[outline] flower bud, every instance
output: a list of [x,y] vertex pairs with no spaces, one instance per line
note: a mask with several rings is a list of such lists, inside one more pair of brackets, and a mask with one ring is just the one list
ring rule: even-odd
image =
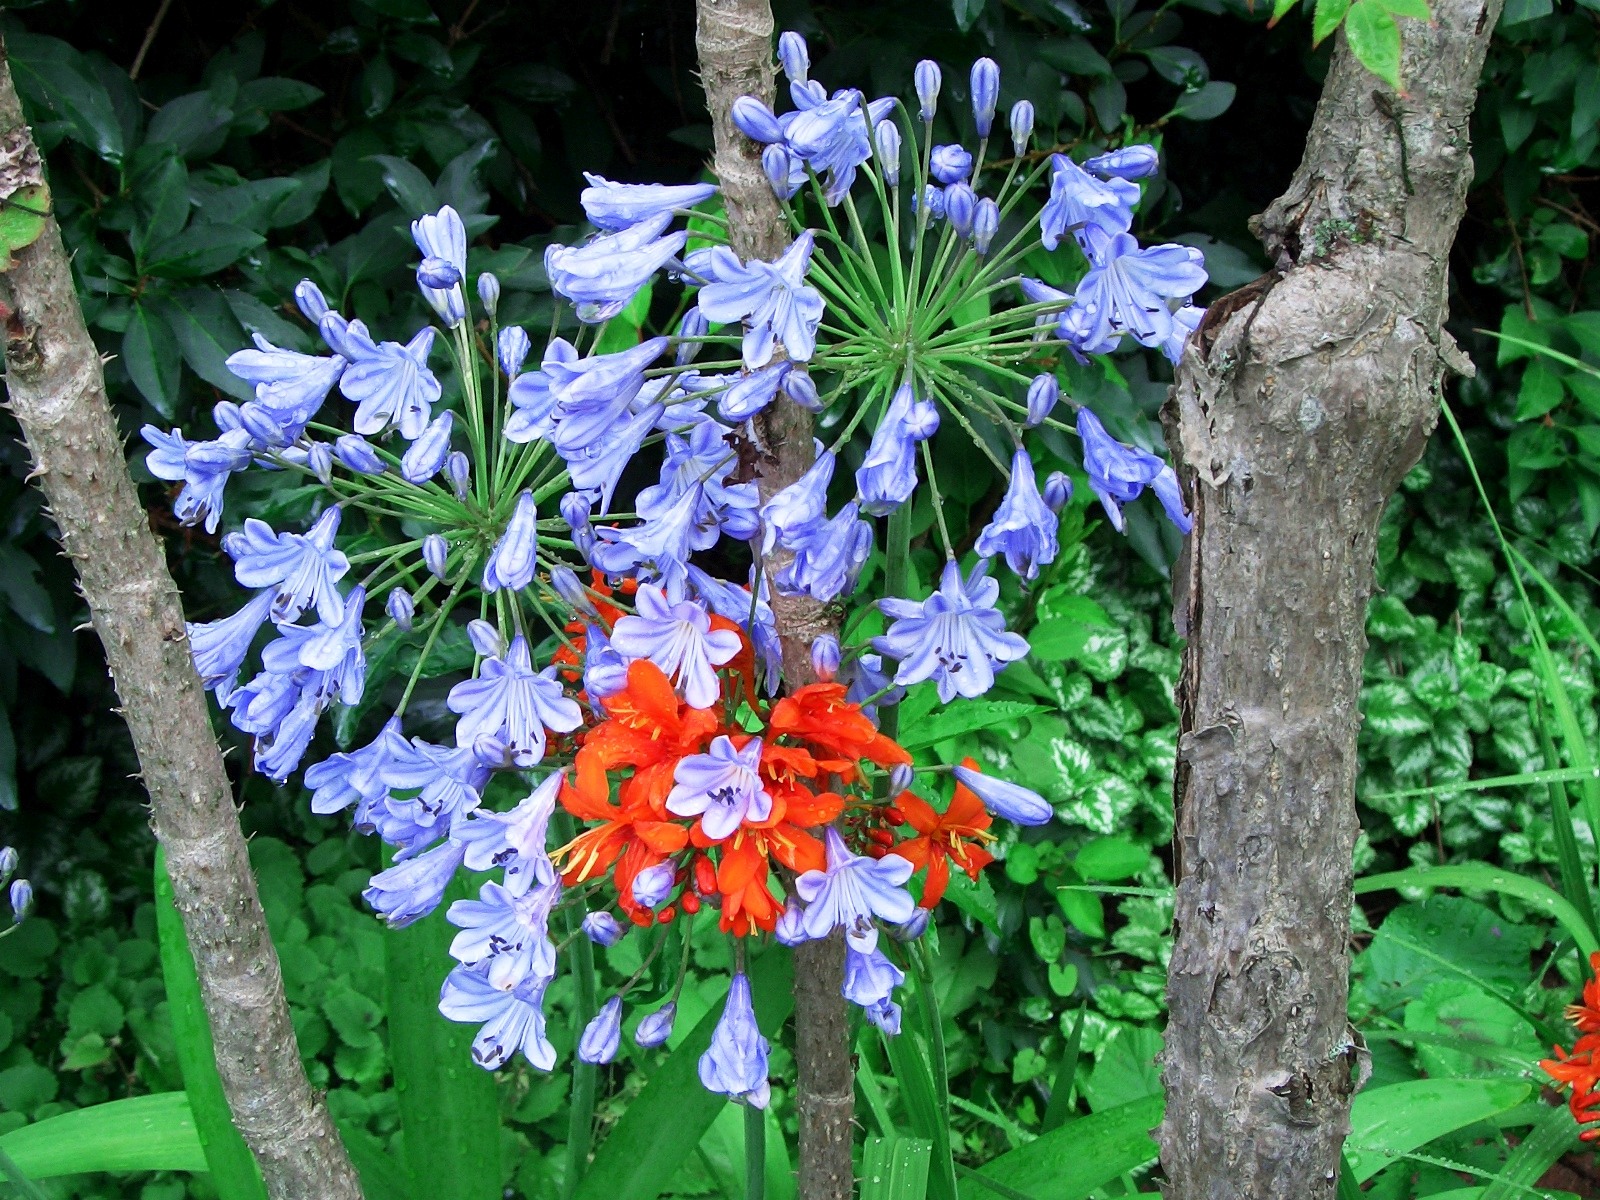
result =
[[780,35],[778,42],[778,57],[785,75],[791,83],[801,84],[806,83],[810,64],[807,45],[803,36],[796,32],[787,31]]
[[322,442],[313,442],[307,450],[306,461],[308,469],[325,485],[331,483],[333,456],[329,446]]
[[288,443],[281,425],[264,407],[255,401],[250,401],[238,409],[240,424],[254,439],[270,447],[282,447]]
[[917,210],[919,203],[927,209],[930,221],[943,219],[945,212],[945,198],[943,189],[930,184],[926,185],[920,198],[913,197],[913,211]]
[[509,326],[499,330],[497,337],[497,360],[502,371],[508,378],[513,379],[519,374],[526,359],[531,350],[531,341],[525,330],[517,326]]
[[741,96],[734,101],[730,111],[732,122],[739,130],[752,140],[764,144],[778,143],[784,140],[784,131],[770,108],[752,96]]
[[1090,158],[1083,165],[1089,171],[1104,178],[1117,178],[1133,180],[1154,175],[1159,168],[1159,153],[1153,145],[1139,144],[1126,147]]
[[823,634],[813,641],[810,652],[812,668],[819,682],[832,682],[839,669],[841,656],[839,643],[836,637],[830,634]]
[[987,254],[999,229],[1000,213],[997,203],[989,197],[984,197],[978,201],[973,223],[972,240],[977,255],[983,256]]
[[463,451],[452,451],[446,460],[445,471],[457,499],[464,501],[467,495],[470,472],[470,461]]
[[815,383],[808,371],[798,366],[786,374],[782,386],[784,393],[795,403],[811,412],[821,411],[822,403]]
[[356,473],[373,475],[385,473],[386,467],[376,450],[365,438],[355,434],[344,434],[337,439],[334,446],[334,454],[343,465]]
[[20,857],[15,847],[5,846],[0,848],[0,886],[4,886],[16,872],[20,861]]
[[987,138],[991,131],[999,95],[1000,73],[998,65],[991,58],[981,57],[972,65],[970,76],[971,98],[977,131],[980,137]]
[[806,180],[803,165],[784,145],[775,143],[767,146],[762,153],[761,160],[763,170],[777,198],[786,200],[792,198]]
[[441,580],[445,578],[447,556],[449,547],[445,537],[436,533],[430,533],[423,539],[422,548],[423,561],[430,573]]
[[914,82],[916,93],[920,102],[920,117],[925,122],[931,122],[937,110],[937,103],[942,81],[941,70],[936,62],[926,59],[918,62],[914,70]]
[[319,287],[309,279],[304,279],[295,288],[294,297],[299,310],[306,319],[313,324],[319,324],[324,314],[329,311],[329,306]]
[[417,270],[417,280],[420,285],[427,288],[440,290],[448,288],[461,282],[461,274],[457,267],[447,259],[435,257],[429,257],[423,259]]
[[477,289],[480,301],[487,313],[492,317],[497,313],[501,290],[501,286],[497,277],[493,273],[485,272],[479,276],[477,283]]
[[918,939],[925,933],[929,923],[929,911],[919,906],[907,921],[897,925],[890,925],[887,930],[893,939],[900,942],[909,942]]
[[676,1004],[670,1001],[659,1009],[645,1016],[639,1023],[635,1032],[634,1039],[637,1045],[643,1048],[653,1048],[661,1045],[670,1037],[675,1020]]
[[503,739],[491,734],[482,734],[475,738],[471,747],[474,759],[484,767],[493,770],[511,769],[515,764],[515,757],[510,747]]
[[401,587],[395,587],[389,594],[386,603],[386,612],[401,631],[410,631],[413,626],[415,603],[409,592]]
[[1060,393],[1059,383],[1053,374],[1040,374],[1032,381],[1027,391],[1027,418],[1024,427],[1031,428],[1038,426],[1047,418],[1059,399]]
[[947,144],[934,147],[931,154],[930,169],[933,177],[943,184],[951,184],[965,180],[971,170],[973,161],[972,156],[965,148],[957,144]]
[[582,921],[582,930],[591,942],[603,947],[611,947],[624,935],[622,928],[613,915],[606,911],[595,911],[587,914]]
[[470,640],[476,652],[484,658],[500,658],[506,653],[506,644],[498,628],[484,619],[475,618],[468,623],[467,629]]
[[33,888],[26,879],[16,879],[10,886],[9,897],[14,919],[19,924],[32,912],[34,899]]
[[889,793],[892,798],[911,788],[914,778],[914,768],[909,764],[897,764],[890,770]]
[[945,191],[945,208],[946,216],[956,233],[964,238],[971,234],[975,218],[977,199],[970,186],[963,182],[952,183]]
[[619,995],[609,1000],[590,1021],[581,1035],[578,1050],[578,1058],[583,1062],[597,1065],[611,1062],[619,1048],[622,1001]]
[[1042,497],[1047,507],[1053,512],[1059,513],[1070,500],[1073,489],[1072,481],[1064,472],[1056,471],[1049,474],[1044,487]]
[[898,127],[893,120],[884,120],[878,124],[874,132],[874,140],[880,168],[885,184],[892,188],[897,186],[899,182],[902,151],[902,136]]
[[1010,111],[1009,122],[1015,156],[1020,157],[1026,153],[1033,129],[1035,118],[1035,110],[1031,102],[1025,99],[1016,101]]
[[664,902],[672,891],[676,877],[676,869],[670,859],[641,871],[634,877],[631,889],[635,903],[646,908],[656,908]]
[[450,450],[450,441],[453,428],[453,412],[445,410],[432,420],[401,458],[400,474],[408,483],[421,484],[439,472]]
[[214,405],[212,411],[213,420],[221,434],[244,426],[242,412],[240,405],[230,400],[223,400]]
[[799,945],[810,940],[804,929],[804,911],[796,899],[792,896],[775,924],[774,935],[779,944],[790,947]]
[[562,564],[557,564],[550,569],[550,582],[552,589],[563,602],[574,612],[590,617],[597,616],[597,610],[578,576],[568,567]]
[[675,363],[679,366],[685,366],[697,357],[703,345],[698,339],[703,338],[709,333],[709,322],[699,307],[696,305],[689,308],[680,322],[677,335],[680,340],[676,348]]

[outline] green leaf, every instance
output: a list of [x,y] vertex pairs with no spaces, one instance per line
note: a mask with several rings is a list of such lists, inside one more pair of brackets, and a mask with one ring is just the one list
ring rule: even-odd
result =
[[907,750],[919,749],[982,730],[998,730],[1012,727],[1021,719],[1046,710],[1043,706],[1021,701],[979,701],[966,702],[937,712],[915,723],[914,729],[903,731],[899,743]]
[[1519,389],[1514,419],[1524,421],[1542,416],[1561,403],[1564,396],[1561,376],[1544,363],[1536,361],[1530,364],[1524,372]]
[[254,230],[219,224],[200,224],[191,226],[175,236],[149,248],[146,269],[153,275],[180,278],[194,278],[219,272],[265,242],[265,238]]
[[[445,920],[446,903],[432,914],[404,928],[386,931],[384,938],[389,1043],[412,1195],[430,1200],[498,1200],[502,1192],[500,1118],[494,1075],[473,1063],[472,1046],[477,1027],[448,1021],[438,1011],[440,985],[448,968],[448,948],[456,930]],[[467,898],[477,890],[460,876],[446,892],[446,900]]]
[[1502,12],[1499,24],[1505,26],[1517,24],[1547,16],[1553,11],[1553,0],[1508,0]]
[[122,128],[108,91],[93,74],[86,59],[65,42],[53,38],[19,32],[7,32],[8,61],[19,87],[29,98],[65,120],[72,137],[113,165],[120,165],[125,151]]
[[[930,1200],[958,1200],[950,1194],[952,1167],[949,1120],[939,1101],[929,1055],[916,1033],[906,1026],[899,1036],[882,1035],[882,1042],[890,1064],[892,1074],[900,1086],[901,1103],[913,1133],[930,1141]],[[933,1169],[933,1163],[944,1164],[938,1169]]]
[[1431,20],[1431,14],[1426,0],[1382,0],[1385,8],[1396,17],[1405,17],[1425,21]]
[[124,364],[135,386],[156,411],[169,420],[175,419],[181,370],[181,360],[177,341],[166,321],[152,312],[146,304],[135,303],[132,307],[127,328],[124,332],[122,350]]
[[1528,1082],[1510,1080],[1452,1079],[1419,1079],[1358,1092],[1351,1107],[1351,1132],[1345,1151],[1356,1182],[1365,1182],[1397,1157],[1422,1147],[1435,1139],[1503,1112],[1524,1100],[1534,1090]]
[[119,1100],[72,1111],[20,1128],[0,1138],[0,1147],[28,1177],[34,1180],[93,1172],[179,1171],[204,1172],[207,1164],[184,1092],[170,1092]]
[[932,1140],[897,1136],[868,1138],[864,1144],[859,1200],[924,1200],[927,1193],[930,1158],[933,1146]]
[[1400,34],[1395,19],[1380,0],[1355,0],[1347,13],[1344,25],[1347,41],[1356,57],[1369,71],[1398,91],[1402,87],[1399,72],[1400,50]]
[[438,199],[433,185],[419,168],[405,159],[386,154],[370,155],[368,161],[378,164],[382,171],[382,182],[407,218],[414,218],[433,211],[438,207]]
[[952,0],[952,8],[954,17],[961,32],[966,33],[970,30],[984,9],[986,0]]
[[1317,0],[1313,20],[1313,46],[1318,45],[1336,30],[1343,21],[1350,8],[1351,0]]
[[1213,80],[1196,89],[1184,92],[1178,99],[1169,115],[1197,121],[1210,120],[1222,115],[1232,104],[1236,94],[1236,84]]
[[175,337],[184,360],[200,378],[242,402],[254,399],[253,388],[226,367],[226,357],[244,345],[244,336],[219,292],[204,288],[192,288],[180,293],[173,299],[153,297],[148,303],[153,313],[165,321]]
[[192,957],[165,864],[165,849],[157,846],[154,887],[161,964],[178,1059],[193,1120],[215,1188],[221,1200],[265,1200],[267,1194],[253,1155],[234,1125],[215,1061],[214,1045]]
[[1157,1148],[1149,1133],[1161,1120],[1163,1105],[1161,1097],[1152,1097],[1065,1123],[1027,1144],[1003,1154],[964,1179],[960,1191],[961,1200],[993,1200],[993,1194],[977,1176],[1038,1200],[1085,1200],[1093,1190],[1156,1158]]
[[[622,1200],[634,1197],[654,1197],[664,1192],[727,1102],[723,1096],[706,1091],[698,1081],[698,1060],[708,1047],[722,1008],[720,1000],[657,1068],[642,1091],[632,1099],[596,1153],[574,1200]],[[792,1010],[792,957],[786,953],[767,952],[753,961],[750,971],[754,1007],[762,1034],[774,1037]]]
[[1075,868],[1087,880],[1106,882],[1113,882],[1135,876],[1148,865],[1150,858],[1149,850],[1117,837],[1100,837],[1092,840],[1079,849],[1074,861]]
[[1354,890],[1356,896],[1390,888],[1451,887],[1498,892],[1513,896],[1560,923],[1578,944],[1585,956],[1600,950],[1600,944],[1572,905],[1553,889],[1536,880],[1482,863],[1468,863],[1459,865],[1418,868],[1361,878],[1355,881]]
[[44,230],[51,203],[50,192],[44,184],[20,188],[0,202],[0,272],[9,269],[15,252],[35,242]]

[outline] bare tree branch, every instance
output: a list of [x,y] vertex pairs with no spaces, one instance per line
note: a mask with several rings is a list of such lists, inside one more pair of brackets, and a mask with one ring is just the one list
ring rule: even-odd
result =
[[[17,252],[13,268],[0,276],[8,401],[23,430],[64,546],[74,562],[123,706],[197,969],[223,1085],[236,1125],[256,1156],[273,1200],[360,1200],[360,1187],[321,1098],[312,1091],[301,1064],[279,971],[200,683],[193,670],[178,593],[125,467],[123,446],[106,395],[100,358],[85,326],[54,217],[36,241]],[[39,159],[0,44],[0,191],[9,196]]]
[[1432,23],[1402,20],[1404,97],[1374,79],[1342,43],[1335,54],[1302,163],[1287,191],[1256,223],[1277,270],[1214,304],[1186,351],[1166,414],[1171,444],[1192,490],[1195,524],[1175,586],[1175,619],[1188,640],[1179,694],[1177,939],[1169,973],[1162,1160],[1173,1200],[1334,1196],[1352,1094],[1364,1079],[1364,1053],[1346,1019],[1361,669],[1378,525],[1387,500],[1424,448],[1437,419],[1444,369],[1471,370],[1444,330],[1448,260],[1473,170],[1467,135],[1479,75],[1501,0],[1437,0]]
[[[727,207],[731,248],[744,259],[775,260],[791,241],[785,216],[761,167],[759,148],[736,129],[729,113],[734,100],[746,94],[771,104],[774,93],[772,46],[774,23],[768,0],[697,0],[697,50],[715,136],[715,168]],[[797,1095],[800,1146],[799,1193],[803,1200],[848,1200],[853,1193],[852,1138],[854,1076],[843,987],[843,937],[836,936],[795,947],[795,1004]],[[756,481],[762,502],[801,477],[814,461],[811,414],[782,396],[754,420]],[[806,597],[784,597],[773,591],[771,603],[782,648],[784,677],[792,687],[811,678],[810,646],[820,634],[837,631],[826,607]],[[767,560],[768,577],[783,565],[788,552],[782,551]]]

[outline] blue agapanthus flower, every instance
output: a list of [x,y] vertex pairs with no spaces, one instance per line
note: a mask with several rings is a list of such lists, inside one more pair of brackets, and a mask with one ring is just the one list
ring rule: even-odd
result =
[[751,370],[768,364],[779,342],[791,361],[807,361],[814,353],[816,332],[825,307],[819,292],[804,282],[814,243],[814,236],[807,230],[773,263],[754,261],[744,265],[726,246],[691,253],[685,263],[694,276],[704,281],[696,302],[707,319],[716,323],[744,323],[743,362]]
[[514,763],[521,768],[535,765],[544,757],[547,729],[560,733],[572,732],[582,724],[582,713],[576,702],[565,695],[552,667],[535,672],[526,640],[519,634],[512,642],[504,658],[488,658],[482,663],[479,677],[456,684],[449,693],[448,708],[460,716],[456,726],[457,745],[470,748],[482,737],[496,738],[506,746]]
[[877,516],[887,515],[911,497],[918,480],[916,461],[917,445],[933,436],[939,425],[938,410],[932,401],[916,399],[911,384],[902,384],[897,390],[878,425],[856,477],[862,510]]
[[1054,251],[1062,238],[1072,234],[1083,244],[1087,229],[1096,228],[1109,235],[1124,234],[1132,225],[1132,207],[1139,201],[1139,186],[1116,176],[1108,180],[1097,178],[1064,155],[1051,155],[1050,198],[1041,210],[1039,219],[1041,239],[1046,249]]
[[1040,566],[1053,562],[1058,550],[1058,516],[1047,507],[1039,490],[1032,462],[1026,451],[1019,447],[1013,457],[1008,487],[992,518],[980,533],[974,548],[978,555],[985,558],[1003,556],[1011,570],[1020,577],[1031,580],[1037,578]]
[[1133,237],[1125,233],[1110,235],[1093,226],[1085,231],[1085,246],[1092,265],[1078,286],[1073,303],[1061,319],[1060,336],[1086,353],[1100,352],[1128,333],[1145,346],[1165,347],[1176,335],[1180,344],[1186,331],[1179,334],[1169,300],[1186,301],[1207,282],[1203,254],[1193,247],[1172,244],[1141,248]]
[[482,1025],[472,1044],[472,1057],[479,1066],[492,1070],[502,1066],[519,1050],[534,1068],[548,1072],[556,1065],[556,1050],[547,1038],[543,1002],[548,980],[532,979],[507,992],[493,986],[482,971],[459,965],[447,977],[441,989],[439,1010],[449,1020]]
[[669,210],[625,227],[621,232],[605,234],[574,248],[553,244],[545,250],[544,266],[553,290],[577,305],[578,317],[586,323],[600,323],[613,317],[627,305],[650,278],[681,252],[689,235],[685,232],[665,233],[673,215]]
[[923,602],[892,598],[878,601],[880,609],[893,621],[887,633],[872,640],[874,648],[900,663],[893,682],[904,687],[932,678],[941,701],[947,703],[958,694],[970,699],[985,694],[993,685],[996,669],[1026,656],[1030,648],[1024,638],[1006,630],[1004,617],[994,606],[999,594],[999,582],[987,576],[988,559],[980,559],[964,581],[957,561],[950,559],[944,568],[939,589]]
[[699,1060],[698,1071],[703,1086],[709,1091],[726,1095],[735,1102],[759,1109],[767,1108],[770,1098],[768,1075],[769,1042],[761,1034],[756,1022],[748,977],[741,971],[733,976],[723,1013],[714,1031],[710,1046]]
[[715,184],[664,185],[615,183],[593,173],[584,172],[588,185],[580,194],[580,202],[587,217],[596,228],[609,233],[621,232],[637,225],[657,220],[664,214],[669,216],[686,211],[716,195],[719,189]]
[[835,828],[825,829],[826,870],[803,872],[796,880],[796,892],[804,903],[803,928],[810,939],[824,938],[835,929],[841,929],[861,947],[876,946],[875,919],[897,924],[911,919],[916,904],[905,886],[914,869],[910,861],[892,853],[876,859],[851,853]]
[[272,616],[279,621],[295,621],[307,607],[314,607],[324,622],[338,621],[344,610],[344,602],[335,586],[350,568],[347,556],[333,546],[343,511],[336,505],[326,510],[306,533],[277,533],[264,521],[248,517],[241,531],[225,536],[222,547],[235,561],[235,577],[244,588],[272,590]]

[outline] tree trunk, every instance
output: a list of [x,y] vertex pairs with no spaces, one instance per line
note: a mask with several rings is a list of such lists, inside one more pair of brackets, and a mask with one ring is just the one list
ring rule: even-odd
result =
[[1191,494],[1196,523],[1175,583],[1175,621],[1188,639],[1179,691],[1181,721],[1176,782],[1177,936],[1169,974],[1170,1019],[1163,1062],[1168,1105],[1160,1136],[1169,1196],[1182,1200],[1334,1196],[1352,1094],[1362,1081],[1361,1049],[1346,1021],[1359,696],[1378,522],[1389,497],[1421,453],[1436,421],[1444,369],[1471,370],[1441,326],[1447,310],[1447,262],[1473,171],[1467,132],[1480,70],[1501,0],[1435,0],[1433,24],[1403,19],[1402,76],[1409,93],[1400,96],[1367,72],[1342,42],[1335,52],[1302,163],[1287,191],[1255,224],[1277,270],[1213,305],[1185,353],[1166,415],[1171,445]]
[[[771,104],[774,96],[773,45],[774,22],[768,0],[697,0],[697,50],[714,132],[715,168],[726,204],[731,248],[743,259],[775,260],[791,242],[787,221],[761,167],[759,148],[736,129],[728,113],[734,100],[748,94]],[[837,936],[795,947],[795,1011],[800,1200],[848,1200],[853,1193],[852,1136],[854,1074],[842,988],[844,939]],[[754,479],[763,502],[804,474],[814,460],[811,413],[781,396],[752,422]],[[810,646],[818,635],[836,631],[824,606],[805,597],[784,597],[773,591],[770,600],[782,645],[784,678],[791,688],[811,679]],[[788,552],[782,550],[765,563],[769,579],[781,567]]]
[[[8,403],[22,427],[64,547],[73,560],[130,729],[202,990],[222,1082],[236,1125],[255,1155],[273,1200],[360,1200],[360,1187],[320,1096],[313,1092],[301,1065],[280,975],[201,685],[193,669],[178,592],[125,467],[123,445],[106,396],[99,354],[86,329],[55,219],[50,217],[38,239],[16,253],[13,267],[0,276],[0,317],[4,324]],[[41,181],[43,172],[0,44],[0,197]]]

